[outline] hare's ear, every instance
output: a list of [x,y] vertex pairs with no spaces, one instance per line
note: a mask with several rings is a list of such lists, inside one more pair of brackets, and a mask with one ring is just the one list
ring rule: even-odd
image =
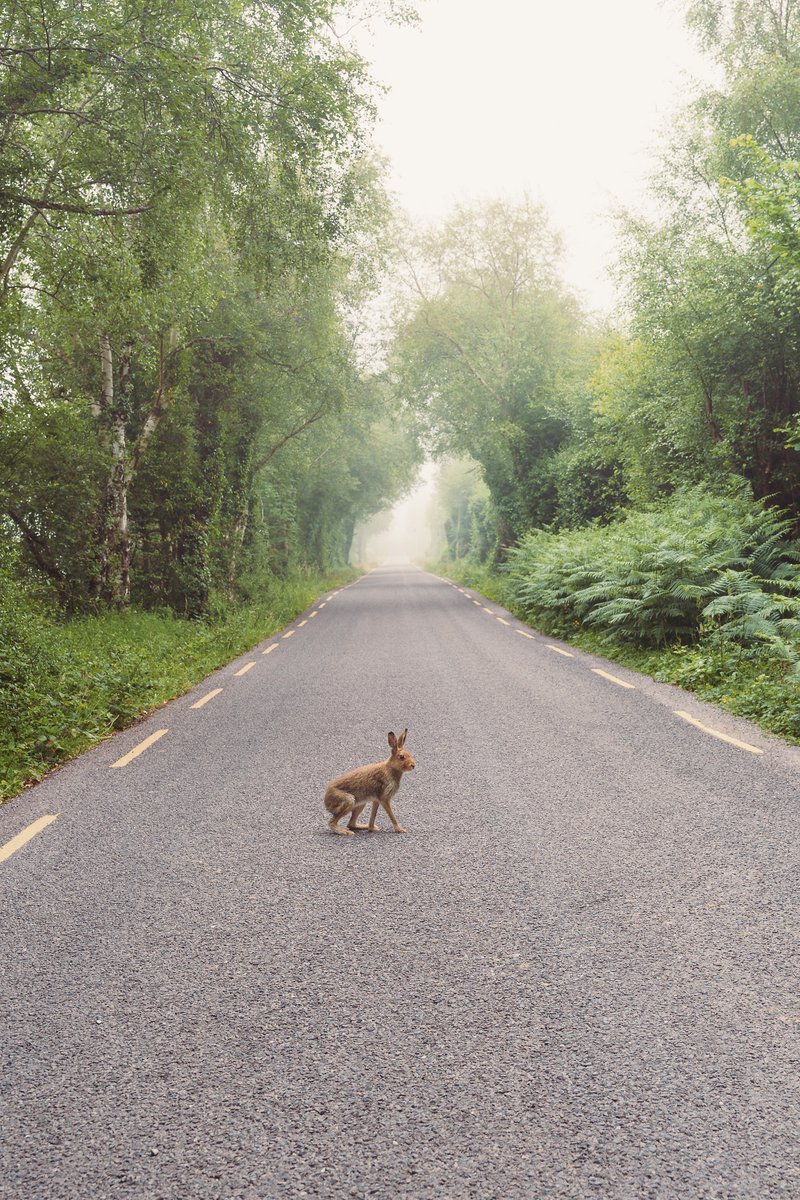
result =
[[388,735],[388,742],[392,750],[395,751],[398,747],[398,742],[396,737],[394,733],[390,731]]
[[408,729],[406,728],[397,740],[398,748],[402,748],[403,747],[408,733]]

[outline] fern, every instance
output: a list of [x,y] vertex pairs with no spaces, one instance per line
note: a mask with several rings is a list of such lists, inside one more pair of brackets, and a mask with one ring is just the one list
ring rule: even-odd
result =
[[532,619],[546,622],[553,629],[567,630],[577,624],[590,626],[606,636],[644,647],[695,641],[704,627],[741,645],[768,644],[784,661],[796,663],[800,632],[800,546],[790,538],[791,524],[787,518],[742,494],[720,497],[698,487],[677,492],[666,504],[629,514],[616,523],[560,533],[538,530],[528,534],[510,554],[507,567],[512,598]]

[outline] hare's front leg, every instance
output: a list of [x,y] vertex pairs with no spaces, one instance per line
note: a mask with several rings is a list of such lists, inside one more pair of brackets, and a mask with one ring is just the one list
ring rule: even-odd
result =
[[372,802],[372,808],[368,828],[370,832],[381,832],[380,828],[375,825],[377,813],[380,806],[380,801],[376,800]]
[[406,829],[400,825],[392,807],[390,800],[381,801],[383,807],[389,817],[394,829],[395,833],[405,833]]

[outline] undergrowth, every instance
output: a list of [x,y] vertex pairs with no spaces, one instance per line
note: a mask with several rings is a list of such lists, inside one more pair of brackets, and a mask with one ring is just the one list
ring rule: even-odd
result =
[[219,608],[215,619],[192,622],[170,614],[138,611],[59,621],[11,578],[0,576],[0,801],[16,794],[28,783],[42,778],[48,771],[196,684],[204,677],[284,626],[324,591],[356,577],[357,571],[347,570],[325,575],[298,574],[286,580],[271,579],[258,601],[241,607]]

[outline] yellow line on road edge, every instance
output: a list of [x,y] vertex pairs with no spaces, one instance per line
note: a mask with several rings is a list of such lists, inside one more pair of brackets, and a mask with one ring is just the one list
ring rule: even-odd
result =
[[755,754],[764,754],[763,750],[716,730],[706,726],[686,712],[681,710],[673,710],[676,715],[708,734],[742,749]]
[[298,627],[298,628],[302,628],[308,623],[308,619],[304,619],[303,621],[299,622]]
[[310,614],[310,618],[312,618],[319,614],[318,613],[319,610],[315,610]]
[[318,611],[325,607],[327,601],[323,601],[325,602],[320,603],[317,611]]
[[266,655],[278,648],[278,643],[273,643],[262,651],[262,655]]
[[193,709],[200,709],[208,702],[217,695],[221,693],[224,690],[221,688],[217,688],[210,691],[195,703],[190,706]]
[[495,618],[501,623],[509,627],[510,623],[510,622],[499,616]]
[[35,821],[0,848],[0,862],[5,861],[48,825],[56,820],[59,814],[53,814],[44,816]]
[[490,615],[494,615],[493,610],[485,606],[483,606],[483,611],[487,612]]
[[252,660],[244,665],[239,671],[235,672],[236,678],[245,674],[256,665],[255,660]]
[[535,640],[533,635],[524,631],[520,629],[515,629],[515,632],[522,636],[531,640]]
[[474,604],[480,607],[481,607],[480,602],[477,600],[473,599],[472,602]]
[[118,760],[111,764],[111,768],[116,768],[123,767],[142,753],[154,743],[166,734],[169,730],[165,728],[157,731],[151,735]]
[[283,635],[283,639],[287,639],[294,635],[295,631],[296,630],[290,630]]
[[546,648],[563,656],[568,657],[575,657],[572,653],[565,651],[560,648],[550,644],[546,644]]
[[622,687],[635,690],[635,685],[625,681],[599,668],[591,668],[592,672],[597,674],[610,681]]

